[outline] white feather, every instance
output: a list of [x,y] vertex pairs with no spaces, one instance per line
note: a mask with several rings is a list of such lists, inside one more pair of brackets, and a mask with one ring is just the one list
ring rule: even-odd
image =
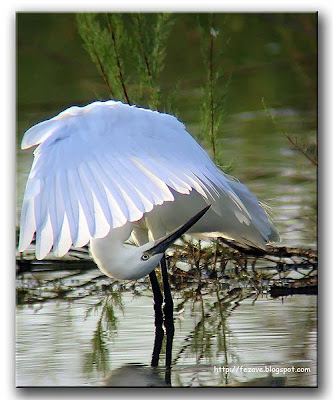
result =
[[[58,255],[66,254],[72,244],[82,247],[93,238],[104,237],[112,229],[122,227],[128,222],[135,222],[154,213],[160,206],[178,204],[180,195],[193,199],[196,204],[212,204],[211,213],[221,226],[214,225],[213,231],[235,239],[250,242],[262,247],[268,239],[277,237],[275,229],[255,196],[242,184],[219,171],[205,152],[189,134],[182,123],[172,116],[111,101],[93,103],[85,107],[71,107],[55,117],[34,126],[26,132],[22,142],[22,149],[38,145],[34,153],[35,157],[28,180],[22,207],[20,239],[20,251],[26,250],[36,231],[36,253],[38,258],[44,258],[51,249]],[[201,229],[208,229],[207,221],[211,218],[204,216]],[[150,226],[159,226],[150,219]],[[183,222],[178,218],[178,227]],[[195,212],[188,206],[188,212]]]

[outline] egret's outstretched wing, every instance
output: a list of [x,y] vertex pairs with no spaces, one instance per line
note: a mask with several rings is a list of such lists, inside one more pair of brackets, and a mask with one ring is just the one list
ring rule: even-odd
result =
[[[72,107],[53,118],[36,125],[26,132],[22,142],[22,149],[38,145],[26,187],[21,214],[20,252],[28,247],[36,231],[36,256],[40,259],[45,257],[52,249],[57,256],[64,255],[72,245],[83,246],[92,238],[104,237],[110,229],[124,225],[128,221],[136,221],[142,218],[143,213],[151,211],[154,206],[174,199],[169,188],[186,195],[194,188],[219,215],[223,212],[221,204],[228,203],[230,211],[234,213],[240,223],[250,224],[255,220],[264,237],[268,239],[267,217],[257,200],[244,185],[231,181],[221,174],[204,151],[186,131],[184,125],[173,116],[122,104],[118,101],[94,102],[86,107]],[[225,201],[216,203],[217,197]],[[256,213],[250,215],[254,206]]]

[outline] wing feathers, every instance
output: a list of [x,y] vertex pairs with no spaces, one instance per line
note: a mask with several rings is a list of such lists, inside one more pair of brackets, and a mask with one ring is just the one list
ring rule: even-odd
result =
[[102,163],[96,159],[96,166],[92,162],[91,167],[96,169],[96,174],[100,177],[101,181],[106,189],[107,198],[108,198],[109,207],[114,223],[112,227],[118,227],[115,221],[119,221],[117,222],[120,223],[119,227],[126,223],[127,220],[129,220],[129,215],[125,200],[121,194],[115,181],[110,174],[107,161]]
[[184,194],[188,194],[192,189],[191,185],[186,182],[185,176],[180,168],[177,175],[174,169],[172,160],[168,163],[163,164],[162,160],[156,160],[147,156],[139,160],[136,158],[131,159],[139,169],[149,178],[159,186],[160,186],[166,196],[165,201],[174,201],[171,193],[167,186],[168,186],[180,193]]
[[175,117],[126,105],[119,102],[95,102],[86,107],[72,107],[49,120],[36,125],[27,131],[22,142],[22,148],[39,145],[34,153],[35,157],[27,183],[21,214],[20,251],[26,250],[36,231],[36,254],[39,259],[45,257],[53,247],[54,254],[61,256],[67,252],[71,245],[83,246],[92,238],[103,237],[113,228],[122,226],[128,221],[139,221],[145,213],[149,212],[157,205],[174,201],[173,191],[183,194],[190,194],[193,190],[197,191],[219,216],[234,214],[241,225],[252,223],[261,234],[266,237],[272,234],[272,225],[255,197],[245,186],[221,173],[203,150],[185,130],[183,125]]
[[24,251],[29,245],[33,239],[36,228],[36,221],[34,211],[34,203],[33,199],[25,199],[25,200],[22,206],[21,215],[21,220],[20,225],[21,227],[20,232],[19,251]]
[[94,236],[95,232],[95,228],[94,207],[93,198],[90,184],[84,173],[84,169],[81,163],[76,170],[71,170],[74,179],[73,180],[75,183],[75,188],[79,202],[81,206],[84,217],[86,220],[90,236]]
[[68,224],[70,236],[73,243],[75,243],[76,239],[78,235],[79,223],[78,224],[79,218],[79,210],[78,201],[74,187],[74,184],[71,179],[70,175],[68,171],[63,171],[62,180],[62,191],[66,220]]
[[[104,187],[99,178],[95,170],[90,162],[82,165],[88,182],[95,197],[94,204],[98,207],[100,207],[100,210],[103,214],[106,221],[109,226],[112,226],[112,215],[110,211],[107,196]],[[96,207],[95,210],[96,212]]]

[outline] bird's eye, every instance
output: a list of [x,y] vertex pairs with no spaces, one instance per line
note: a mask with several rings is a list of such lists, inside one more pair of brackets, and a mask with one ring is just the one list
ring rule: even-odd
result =
[[146,253],[144,253],[141,257],[142,260],[145,261],[149,259],[151,257]]

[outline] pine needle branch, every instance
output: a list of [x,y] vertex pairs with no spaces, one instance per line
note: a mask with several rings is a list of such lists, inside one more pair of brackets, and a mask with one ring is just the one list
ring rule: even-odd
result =
[[224,19],[220,16],[214,14],[210,14],[205,24],[201,26],[200,19],[198,25],[201,38],[201,46],[204,64],[206,68],[207,75],[205,86],[203,87],[202,116],[202,123],[200,139],[208,145],[210,149],[212,158],[215,163],[220,162],[221,154],[218,147],[219,138],[221,137],[221,129],[225,114],[225,105],[227,92],[231,77],[226,77],[224,71],[222,54],[229,40],[225,40],[226,35],[221,36],[218,32],[224,30]]
[[115,33],[113,28],[112,27],[110,19],[108,15],[107,14],[107,19],[108,27],[112,41],[116,58],[116,62],[118,73],[118,77],[122,88],[123,94],[128,104],[131,104],[126,87],[123,75],[122,70],[118,46]]
[[214,60],[214,39],[216,38],[216,34],[214,34],[214,32],[211,28],[210,36],[210,40],[209,63],[209,86],[210,108],[210,129],[211,143],[213,155],[213,159],[216,164],[216,142],[214,126],[214,97],[213,90],[214,80],[213,76],[214,68],[213,70]]
[[151,69],[149,59],[144,47],[143,42],[144,41],[143,39],[142,24],[141,17],[139,13],[137,13],[136,16],[137,21],[138,25],[138,31],[140,39],[139,44],[140,42],[140,48],[142,56],[143,59],[146,67],[146,70],[147,76],[152,77]]
[[[104,69],[103,64],[101,61],[100,57],[98,56],[94,42],[89,32],[91,32],[91,27],[88,26],[87,19],[83,22],[83,15],[78,15],[77,18],[85,27],[85,32],[87,36],[87,39],[91,48],[92,53],[95,60],[93,59],[98,66],[103,79],[107,87],[111,97],[114,97],[114,93],[112,89],[106,73]],[[84,34],[80,32],[82,37],[84,39],[83,35]]]

